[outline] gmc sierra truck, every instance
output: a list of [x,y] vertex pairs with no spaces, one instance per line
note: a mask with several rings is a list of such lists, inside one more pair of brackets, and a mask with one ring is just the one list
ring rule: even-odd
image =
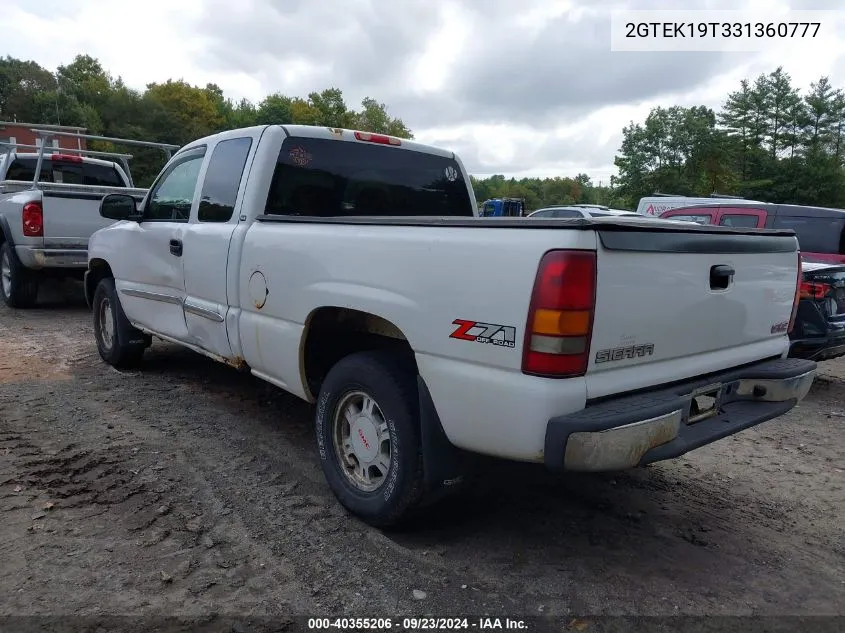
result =
[[96,232],[89,242],[85,292],[92,307],[96,344],[103,360],[116,367],[137,365],[155,336],[244,370],[314,404],[316,442],[325,477],[341,504],[373,525],[389,526],[463,481],[470,453],[543,464],[555,470],[598,471],[626,469],[674,457],[787,412],[808,393],[817,369],[813,361],[786,358],[800,272],[796,237],[792,231],[752,231],[619,216],[573,219],[479,218],[465,167],[452,152],[378,134],[316,127],[270,125],[230,131],[190,143],[172,157],[140,205],[130,195],[107,195],[100,204],[103,217],[117,222]]

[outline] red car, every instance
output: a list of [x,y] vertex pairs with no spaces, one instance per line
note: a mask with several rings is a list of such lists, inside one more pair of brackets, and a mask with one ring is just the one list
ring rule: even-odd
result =
[[752,228],[792,229],[796,233],[804,260],[845,264],[845,210],[817,207],[750,202],[730,202],[720,203],[716,201],[712,204],[686,206],[663,212],[659,217],[717,225]]

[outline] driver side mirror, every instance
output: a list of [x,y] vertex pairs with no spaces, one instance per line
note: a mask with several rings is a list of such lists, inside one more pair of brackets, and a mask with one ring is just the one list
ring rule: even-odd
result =
[[108,194],[101,200],[99,212],[103,218],[115,220],[124,220],[139,221],[141,216],[137,208],[137,203],[134,197],[126,194]]

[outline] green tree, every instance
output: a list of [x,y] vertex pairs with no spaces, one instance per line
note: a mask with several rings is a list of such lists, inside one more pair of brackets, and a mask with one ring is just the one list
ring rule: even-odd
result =
[[243,99],[237,104],[232,107],[225,125],[227,129],[233,129],[253,126],[258,124],[258,113],[256,108],[248,99]]
[[292,106],[292,99],[278,93],[266,97],[259,104],[256,113],[255,119],[257,124],[263,125],[274,124],[289,124],[294,122]]
[[[55,123],[57,118],[55,105],[57,84],[56,76],[33,61],[23,61],[8,56],[0,60],[0,119],[13,119],[35,123]],[[45,105],[52,97],[54,106],[49,114]]]
[[60,89],[80,104],[85,104],[97,109],[102,109],[105,105],[113,88],[112,79],[97,60],[87,55],[77,55],[72,63],[65,66],[59,66],[57,72],[57,81]]
[[831,151],[841,165],[845,163],[845,94],[839,89],[833,99],[831,116],[832,126]]
[[820,149],[829,147],[833,138],[836,98],[842,93],[833,88],[828,77],[823,76],[816,82],[811,84],[809,93],[803,98],[806,105],[806,116],[803,122],[804,145],[810,149]]
[[182,80],[176,81],[168,80],[164,83],[150,83],[143,98],[148,103],[151,114],[150,130],[157,139],[183,144],[221,129],[223,121],[213,94],[207,90],[192,86]]
[[650,112],[643,125],[632,123],[623,129],[623,142],[615,161],[620,174],[613,182],[619,186],[618,193],[632,205],[635,200],[658,191],[683,195],[702,194],[725,190],[734,184],[721,167],[725,143],[725,134],[716,128],[716,116],[712,110],[703,106],[686,108],[674,106],[669,108],[657,107]]
[[290,106],[292,123],[304,125],[318,125],[320,114],[312,105],[309,101],[298,97],[291,100]]
[[366,96],[361,103],[361,110],[353,115],[353,126],[364,131],[387,134],[400,138],[413,139],[413,134],[401,119],[391,117],[387,111],[386,105]]
[[729,94],[727,99],[718,117],[719,122],[726,130],[728,135],[734,142],[739,161],[741,179],[745,180],[748,175],[749,156],[755,148],[755,134],[752,99],[752,90],[748,81],[743,79],[739,90]]
[[355,114],[348,110],[343,98],[342,90],[335,88],[331,88],[318,92],[313,92],[308,95],[308,103],[314,114],[314,124],[328,127],[347,128],[352,127]]
[[[411,132],[400,119],[389,116],[385,105],[371,98],[364,99],[360,113],[346,107],[341,90],[333,87],[312,93],[305,98],[272,93],[255,104],[244,98],[236,103],[226,97],[220,86],[210,83],[203,87],[194,86],[182,80],[169,80],[149,84],[143,92],[129,89],[120,77],[113,78],[98,60],[88,55],[78,55],[68,64],[59,66],[55,74],[35,63],[10,57],[0,58],[0,119],[15,119],[40,124],[58,123],[85,127],[92,133],[119,138],[138,138],[183,144],[214,132],[260,124],[302,124],[365,128],[406,138],[414,138]],[[132,166],[136,184],[148,185],[162,165],[164,154],[157,150],[90,140],[90,149],[129,153],[133,155]]]
[[768,121],[766,139],[771,158],[776,159],[782,151],[794,144],[795,140],[792,132],[795,127],[797,115],[801,110],[800,104],[802,103],[798,90],[791,86],[791,77],[784,72],[782,67],[778,67],[774,72],[770,73],[766,79],[769,97],[767,101],[768,107],[767,115]]

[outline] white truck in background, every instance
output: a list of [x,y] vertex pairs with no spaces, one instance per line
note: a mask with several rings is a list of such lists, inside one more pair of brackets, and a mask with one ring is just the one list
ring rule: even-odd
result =
[[725,195],[713,194],[709,197],[695,197],[665,194],[654,194],[656,195],[641,198],[637,206],[636,213],[651,217],[660,217],[661,214],[672,209],[693,205],[702,205],[713,204],[716,199],[721,203],[738,202],[746,203],[755,202],[744,199]]
[[95,341],[103,361],[117,367],[137,365],[155,335],[248,372],[314,404],[316,441],[323,472],[334,494],[347,509],[374,525],[389,526],[464,480],[470,452],[540,464],[556,470],[597,471],[626,469],[674,457],[787,412],[807,394],[816,373],[815,362],[786,358],[801,268],[793,231],[750,231],[623,216],[578,219],[478,218],[468,175],[453,152],[383,135],[319,127],[270,125],[230,131],[191,142],[173,156],[140,204],[129,194],[105,196],[100,212],[115,223],[90,237],[85,288],[93,313]]
[[112,138],[34,128],[41,141],[40,146],[0,144],[0,298],[11,308],[30,308],[36,304],[40,281],[46,277],[83,277],[87,264],[87,244],[92,233],[111,223],[100,216],[99,205],[104,195],[120,192],[142,200],[147,190],[134,187],[128,165],[129,154],[49,147],[49,141],[56,136],[112,141],[124,144],[148,146],[164,150],[168,158],[178,146],[151,142]]

